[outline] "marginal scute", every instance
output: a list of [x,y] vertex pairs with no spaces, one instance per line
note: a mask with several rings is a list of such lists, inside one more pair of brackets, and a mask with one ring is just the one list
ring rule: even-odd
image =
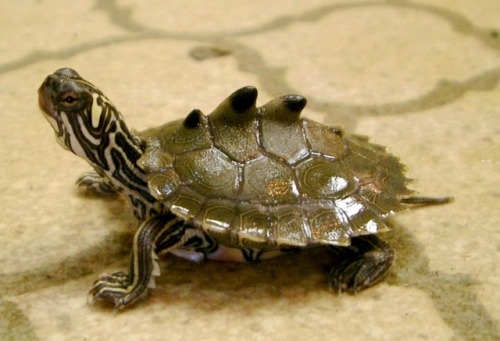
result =
[[352,237],[363,235],[379,233],[388,231],[388,228],[384,221],[374,212],[368,209],[365,209],[350,219],[350,224],[353,230]]
[[206,200],[205,197],[188,188],[184,187],[179,190],[176,196],[172,201],[172,205],[170,207],[171,212],[184,219],[188,220],[197,215]]
[[173,156],[169,153],[162,150],[152,148],[146,149],[146,150],[138,161],[138,165],[147,173],[160,173],[165,171],[172,166],[173,160]]
[[238,238],[235,232],[231,231],[236,214],[236,203],[229,200],[216,200],[208,200],[203,207],[196,219],[206,232],[221,242],[225,242],[229,244],[238,242]]
[[380,185],[384,186],[387,191],[396,195],[403,195],[407,196],[413,193],[413,191],[407,188],[407,184],[413,180],[408,178],[404,175],[405,167],[399,161],[399,159],[390,155],[385,155],[380,162],[379,173],[376,182]]
[[407,181],[406,178],[399,178],[391,177],[383,172],[379,173],[374,183],[380,188],[383,188],[386,192],[396,195],[394,196],[403,195],[409,195],[414,191],[409,190],[406,186]]
[[349,228],[341,219],[343,215],[338,210],[335,206],[317,205],[312,205],[307,209],[308,220],[312,235],[312,238],[316,243],[342,246],[346,246],[350,245],[350,237],[352,233]]
[[372,147],[370,143],[364,142],[355,138],[351,136],[347,136],[345,139],[345,143],[351,154],[357,155],[357,156],[378,164],[380,161],[381,156],[387,153],[382,153],[376,148]]
[[308,245],[310,240],[309,233],[300,205],[278,205],[270,208],[270,212],[273,229],[273,236],[277,244],[302,247]]
[[348,172],[360,178],[365,182],[369,181],[370,178],[372,183],[373,182],[378,172],[378,166],[375,162],[365,159],[354,154],[352,154],[342,159],[342,163]]
[[362,197],[358,195],[353,195],[343,199],[335,200],[335,207],[339,216],[339,220],[350,226],[352,232],[351,236],[356,236],[368,234],[372,234],[385,231],[387,227],[375,209],[374,211],[371,204],[364,201]]
[[378,213],[378,215],[385,217],[389,214],[406,209],[406,207],[400,203],[399,198],[391,193],[385,191],[381,192],[377,187],[374,191],[372,184],[367,186],[362,186],[360,193],[363,198],[371,205],[372,209]]
[[159,200],[167,200],[174,194],[181,184],[181,181],[178,176],[176,172],[171,168],[170,168],[160,173],[155,173],[149,176],[148,180],[149,188],[153,195]]
[[269,244],[268,237],[270,224],[269,215],[264,206],[246,203],[241,203],[238,207],[236,219],[234,224],[238,234],[241,243],[249,247],[260,248],[264,247]]

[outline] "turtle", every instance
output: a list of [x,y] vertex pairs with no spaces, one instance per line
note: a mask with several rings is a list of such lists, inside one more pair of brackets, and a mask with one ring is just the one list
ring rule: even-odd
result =
[[338,255],[328,276],[329,287],[338,292],[355,293],[372,286],[385,277],[394,259],[394,250],[378,234],[389,230],[386,220],[390,215],[414,205],[440,204],[450,201],[448,197],[417,197],[407,186],[411,180],[405,176],[405,166],[383,146],[371,143],[366,136],[346,133],[341,127],[328,126],[300,116],[308,101],[301,95],[287,95],[276,98],[260,107],[256,106],[258,91],[254,86],[244,86],[233,93],[208,115],[195,108],[184,118],[142,131],[128,129],[121,114],[103,92],[70,68],[63,68],[46,77],[38,91],[39,107],[53,129],[57,140],[62,147],[87,161],[93,169],[77,178],[77,186],[83,192],[105,196],[122,195],[128,202],[139,225],[133,239],[129,273],[119,272],[100,275],[88,293],[92,304],[100,299],[120,309],[131,306],[155,286],[154,276],[159,276],[158,255],[169,253],[194,261],[209,259],[252,263],[296,250],[317,247],[329,248]]

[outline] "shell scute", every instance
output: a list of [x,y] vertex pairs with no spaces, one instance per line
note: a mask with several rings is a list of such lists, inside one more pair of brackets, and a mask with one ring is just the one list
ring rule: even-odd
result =
[[301,104],[305,104],[305,98],[303,103],[300,98],[284,96],[269,102],[260,109],[261,118],[262,144],[265,151],[285,160],[288,164],[293,164],[310,153],[308,148],[299,116],[301,108]]
[[339,217],[343,216],[334,205],[311,205],[306,212],[313,240],[318,243],[323,244],[346,246],[350,245],[350,240],[351,232],[349,226],[345,224]]
[[348,149],[346,141],[343,131],[339,128],[326,126],[311,120],[304,119],[304,130],[312,151],[318,153],[326,155],[336,159],[341,159],[348,153]]
[[184,219],[188,220],[197,215],[207,198],[191,189],[184,187],[179,190],[179,191],[172,203],[170,208],[171,212]]
[[307,101],[303,96],[297,95],[287,95],[275,99],[269,102],[260,108],[261,118],[262,142],[264,150],[284,160],[290,165],[295,164],[309,155],[311,151],[308,147],[303,127],[303,121],[298,118]]
[[374,180],[379,170],[378,164],[372,161],[367,160],[356,155],[349,155],[343,159],[342,158],[342,163],[346,169],[349,173],[358,177],[362,179],[361,182],[366,182],[370,179]]
[[155,197],[159,200],[168,200],[178,189],[182,182],[178,175],[171,167],[159,173],[155,173],[150,175],[148,185],[150,190]]
[[243,183],[242,187],[241,200],[260,202],[266,204],[274,204],[297,203],[299,199],[294,179],[293,172],[289,167],[273,159],[264,156],[246,164],[243,170]]
[[373,206],[368,202],[364,201],[362,197],[358,195],[353,195],[335,202],[339,220],[344,222],[344,224],[350,226],[352,236],[363,235],[365,234],[376,233],[386,229],[386,226],[382,219],[380,219],[380,215],[378,211],[373,209]]
[[175,161],[175,169],[184,183],[188,183],[190,188],[196,192],[208,198],[214,197],[221,198],[234,198],[236,194],[236,189],[239,167],[228,157],[223,153],[215,148],[211,148],[178,155]]
[[364,198],[367,203],[369,203],[372,210],[382,217],[394,212],[400,211],[406,208],[402,205],[397,196],[393,195],[392,193],[382,192],[373,186],[369,185],[370,186],[364,186],[360,191],[361,196]]
[[354,192],[357,188],[357,183],[353,177],[345,169],[342,163],[329,160],[319,157],[312,157],[297,165],[296,170],[299,181],[299,189],[303,196],[310,199],[336,199],[344,197]]
[[408,181],[406,178],[392,177],[388,174],[383,172],[380,172],[377,177],[374,183],[380,188],[383,188],[387,192],[394,194],[395,196],[406,195],[413,193],[414,192],[410,190],[405,186]]
[[350,224],[353,230],[352,236],[356,236],[369,234],[373,234],[387,231],[388,228],[384,221],[373,211],[369,209],[365,209],[355,215],[350,217]]
[[269,244],[268,239],[270,232],[270,218],[267,209],[261,205],[249,203],[241,203],[238,207],[236,218],[234,223],[234,227],[238,234],[239,242],[243,245],[256,248],[262,248]]
[[165,151],[158,147],[151,147],[146,150],[138,161],[138,165],[146,172],[151,174],[154,173],[161,173],[165,171],[170,168],[173,162],[173,155]]
[[305,221],[300,205],[282,205],[269,208],[273,227],[273,237],[277,244],[280,244],[294,246],[299,246],[299,247],[308,245],[310,241],[310,232],[308,226]]
[[161,151],[167,151],[171,154],[175,155],[187,152],[211,147],[212,143],[207,121],[207,119],[199,112],[199,123],[190,127],[186,127],[185,120],[177,120],[166,124],[158,128],[154,128],[141,133],[141,137],[145,142],[149,149]]
[[205,231],[222,242],[225,242],[229,244],[239,242],[236,233],[234,233],[232,228],[236,215],[237,204],[235,202],[228,200],[208,200],[203,207],[195,219],[202,227]]
[[351,155],[355,155],[359,157],[378,164],[380,163],[382,156],[387,153],[382,153],[376,148],[372,147],[370,143],[360,140],[351,136],[347,136],[346,139],[349,151]]
[[219,149],[237,162],[245,162],[259,156],[258,129],[257,115],[258,111],[255,105],[257,94],[257,90],[252,87],[245,87],[235,92],[209,115],[209,119],[215,147]]
[[214,119],[211,120],[211,121],[215,147],[219,149],[235,161],[243,163],[259,156],[260,154],[257,133],[258,132],[256,120],[247,121],[237,125],[227,125],[224,120]]

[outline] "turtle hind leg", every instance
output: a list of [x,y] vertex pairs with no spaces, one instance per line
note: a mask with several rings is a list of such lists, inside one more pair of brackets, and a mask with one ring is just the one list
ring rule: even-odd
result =
[[94,171],[92,171],[83,173],[77,180],[76,183],[78,189],[81,193],[100,196],[109,197],[116,195],[118,192],[109,182],[106,178]]
[[375,235],[368,235],[353,238],[350,247],[331,247],[334,252],[340,254],[342,260],[341,263],[333,267],[329,276],[329,285],[332,290],[336,290],[338,293],[345,292],[355,293],[371,286],[375,284],[385,276],[393,262],[394,258],[394,252],[391,246]]

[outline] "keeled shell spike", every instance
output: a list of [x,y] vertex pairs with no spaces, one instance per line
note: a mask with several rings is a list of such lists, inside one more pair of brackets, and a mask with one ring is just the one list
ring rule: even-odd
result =
[[283,103],[290,111],[299,113],[303,110],[307,103],[307,99],[304,97],[300,95],[285,95],[283,99]]
[[187,116],[183,122],[184,127],[187,128],[195,128],[199,125],[201,121],[202,113],[199,109],[193,109]]
[[255,106],[257,97],[258,96],[258,92],[256,88],[252,86],[248,86],[241,88],[229,96],[232,107],[236,113],[242,113]]
[[306,98],[300,95],[287,95],[280,97],[276,98],[265,104],[262,108],[263,114],[271,119],[282,122],[287,122],[289,123],[298,121],[302,110],[303,110],[307,103]]

